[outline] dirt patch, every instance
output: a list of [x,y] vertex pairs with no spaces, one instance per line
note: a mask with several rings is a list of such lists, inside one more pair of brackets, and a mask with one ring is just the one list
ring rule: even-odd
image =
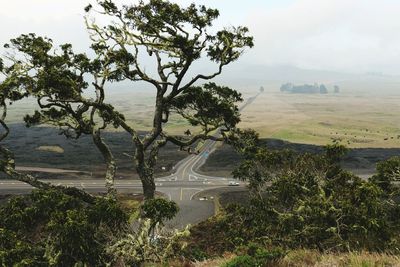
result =
[[36,148],[36,150],[41,151],[57,153],[61,154],[64,153],[64,149],[62,147],[58,146],[40,146]]

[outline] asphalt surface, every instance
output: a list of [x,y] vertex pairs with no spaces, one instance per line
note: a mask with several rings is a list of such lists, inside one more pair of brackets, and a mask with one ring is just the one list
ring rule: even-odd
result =
[[[202,221],[214,215],[215,209],[213,197],[209,198],[200,193],[210,189],[214,192],[220,188],[224,191],[243,186],[242,182],[234,186],[229,183],[236,182],[233,178],[208,176],[200,174],[197,171],[206,161],[209,155],[215,150],[216,142],[209,140],[199,149],[200,153],[190,155],[176,164],[171,175],[164,177],[156,178],[156,185],[157,191],[165,195],[171,200],[175,201],[181,209],[175,218],[167,223],[170,227],[181,228],[189,224],[194,224]],[[105,192],[105,182],[98,179],[88,180],[59,180],[44,180],[47,182],[57,185],[62,185],[81,188],[89,192]],[[29,185],[15,180],[0,180],[0,194],[24,194],[30,192],[33,188]],[[142,185],[140,181],[136,180],[129,181],[125,180],[115,180],[115,186],[118,191],[141,194],[142,192]],[[254,101],[258,95],[248,98],[244,105],[239,109],[242,110]],[[64,172],[71,172],[71,170],[48,169],[48,171],[61,173]],[[46,168],[41,168],[37,171],[47,172]]]

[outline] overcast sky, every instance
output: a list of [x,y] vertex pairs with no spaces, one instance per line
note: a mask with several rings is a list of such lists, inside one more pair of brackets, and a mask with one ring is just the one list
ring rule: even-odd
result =
[[[400,75],[400,1],[395,0],[233,0],[175,0],[185,5],[192,2],[218,8],[222,16],[216,26],[229,25],[247,25],[255,37],[256,47],[245,55],[241,62],[258,65],[287,65],[310,69],[327,70],[356,73],[373,72],[382,72],[388,74]],[[79,50],[84,50],[88,45],[88,40],[83,21],[83,8],[89,1],[81,0],[0,0],[0,43],[4,43],[21,33],[33,32],[50,37],[57,43],[70,42]],[[118,0],[117,2],[128,3],[133,1]]]

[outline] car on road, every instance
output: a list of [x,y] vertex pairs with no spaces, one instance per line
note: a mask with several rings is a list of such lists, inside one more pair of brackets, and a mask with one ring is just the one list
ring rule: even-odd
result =
[[229,184],[229,186],[239,186],[240,185],[239,182],[235,181],[230,181]]

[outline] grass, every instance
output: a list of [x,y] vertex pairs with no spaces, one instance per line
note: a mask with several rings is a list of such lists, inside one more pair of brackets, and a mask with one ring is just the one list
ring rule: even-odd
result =
[[[400,130],[400,126],[397,119],[400,111],[400,95],[373,95],[365,93],[351,93],[351,89],[347,89],[348,93],[323,95],[303,95],[281,93],[277,92],[278,88],[266,88],[268,92],[262,94],[249,106],[242,113],[242,122],[239,127],[246,128],[255,128],[263,138],[273,137],[295,142],[319,144],[326,144],[338,138],[351,147],[400,147],[400,139],[396,138]],[[114,94],[109,97],[109,102],[115,105],[117,109],[125,115],[129,124],[137,129],[148,131],[152,124],[152,116],[154,109],[154,98],[152,90],[147,92],[134,92],[130,98],[125,94]],[[13,122],[21,122],[24,115],[33,111],[37,106],[32,100],[24,100],[15,104],[10,107],[8,121]],[[173,134],[181,134],[188,129],[195,133],[195,128],[189,126],[186,121],[177,115],[171,114],[170,123],[166,125],[166,131]],[[247,92],[246,97],[251,96]]]
[[247,107],[242,113],[242,121],[239,127],[246,128],[253,128],[258,131],[263,138],[277,138],[293,142],[324,145],[338,139],[344,144],[350,147],[380,147],[384,148],[395,147],[400,147],[400,125],[398,121],[400,95],[371,95],[365,94],[361,96],[349,93],[336,95],[301,95],[269,92],[260,95],[253,104]]
[[[382,254],[376,253],[361,252],[353,253],[343,253],[337,254],[323,253],[311,250],[295,250],[289,252],[284,258],[274,264],[274,267],[396,267],[400,266],[400,258],[397,256],[381,253]],[[217,258],[185,265],[178,261],[172,261],[170,266],[182,266],[205,267],[216,267],[223,266],[230,261],[235,258],[235,254],[225,254],[221,257]]]
[[321,253],[317,251],[307,250],[296,250],[288,253],[279,263],[278,267],[306,267],[310,266],[317,267],[329,266],[346,267],[390,267],[400,266],[400,257],[383,253],[356,252],[335,254],[325,253]]
[[118,197],[118,202],[120,203],[122,208],[127,211],[131,211],[136,210],[139,208],[140,204],[142,201],[142,196],[138,195],[122,194],[118,194],[117,199]]
[[[251,104],[242,111],[242,122],[238,125],[242,128],[252,128],[259,132],[262,138],[278,138],[293,142],[324,145],[335,139],[341,140],[346,145],[350,147],[380,147],[384,148],[395,147],[400,147],[400,125],[398,121],[400,95],[370,94],[361,90],[368,85],[359,85],[349,84],[348,88],[341,86],[344,93],[323,95],[289,94],[278,92],[276,85],[272,85]],[[108,101],[117,107],[115,108],[124,114],[129,124],[136,129],[145,131],[150,129],[152,124],[152,115],[154,111],[154,91],[133,91],[131,95],[116,93],[109,96]],[[31,100],[24,100],[10,106],[8,122],[21,122],[24,115],[33,111],[37,105]],[[188,129],[195,134],[196,128],[190,126],[186,121],[176,114],[171,114],[169,123],[165,125],[165,131],[170,134],[182,134]],[[256,92],[245,92],[244,97],[253,96]]]
[[139,215],[140,211],[139,209],[141,204],[143,200],[143,196],[141,195],[121,194],[117,194],[117,199],[121,206],[129,215],[129,221],[131,222],[137,219]]

